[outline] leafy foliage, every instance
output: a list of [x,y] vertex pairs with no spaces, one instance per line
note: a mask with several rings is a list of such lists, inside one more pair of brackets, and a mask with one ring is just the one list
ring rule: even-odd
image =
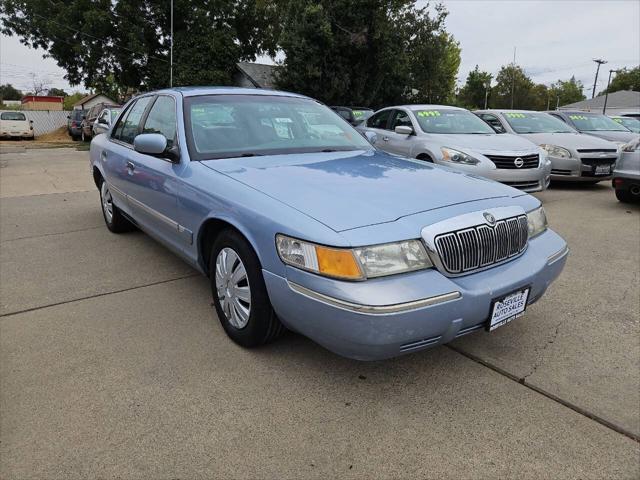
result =
[[453,96],[456,76],[460,62],[460,50],[458,44],[445,30],[444,23],[447,13],[443,6],[436,7],[435,14],[431,14],[428,5],[418,9],[411,0],[363,0],[356,2],[349,0],[282,0],[279,5],[283,14],[279,45],[285,55],[277,80],[278,88],[300,92],[321,100],[329,104],[347,104],[373,107],[406,102],[445,102]]
[[74,92],[74,93],[64,98],[64,110],[72,110],[75,103],[85,97],[85,94],[80,92]]
[[47,93],[47,95],[54,96],[59,96],[66,97],[69,95],[62,89],[57,88],[53,87],[55,88],[50,88]]
[[586,97],[583,93],[584,86],[581,82],[576,80],[574,75],[567,81],[558,80],[556,83],[552,84],[550,93],[554,102],[561,106],[573,103],[586,99]]
[[[0,14],[3,20],[1,32],[10,35],[18,35],[23,43],[30,46],[43,48],[67,73],[66,77],[71,84],[79,84],[120,97],[132,91],[165,87],[169,85],[170,2],[163,0],[70,0],[66,2],[52,2],[48,0],[3,0],[0,4]],[[256,54],[263,50],[273,52],[275,47],[271,25],[275,9],[272,3],[260,0],[213,1],[206,0],[175,0],[174,5],[174,85],[205,84],[230,84],[238,61],[255,59]]]
[[477,109],[484,108],[485,102],[485,95],[490,94],[492,75],[489,73],[484,71],[480,71],[478,65],[476,65],[475,69],[468,74],[465,85],[462,88],[459,93],[458,102],[460,105],[470,109]]
[[630,69],[626,68],[622,69],[614,76],[608,89],[603,90],[599,95],[602,95],[607,92],[612,93],[617,91],[626,90],[640,91],[640,66]]
[[21,91],[15,88],[10,84],[0,85],[0,100],[19,100],[22,98],[23,94]]

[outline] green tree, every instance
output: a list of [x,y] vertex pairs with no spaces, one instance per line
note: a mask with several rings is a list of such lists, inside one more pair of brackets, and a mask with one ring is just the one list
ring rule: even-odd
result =
[[552,84],[549,93],[552,105],[554,108],[558,104],[561,106],[577,102],[586,99],[586,97],[583,93],[584,85],[573,76],[567,81],[558,80],[556,83]]
[[598,94],[602,95],[607,92],[612,93],[618,91],[625,90],[640,91],[640,66],[631,69],[625,68],[619,71],[612,79],[608,89],[604,90]]
[[23,94],[21,91],[15,88],[10,84],[0,85],[0,100],[19,100],[22,98]]
[[[66,78],[73,85],[82,84],[97,91],[124,92],[169,86],[170,2],[163,0],[70,0],[66,2],[52,2],[48,0],[3,0],[0,4],[1,31],[5,34],[19,36],[23,44],[44,49],[67,73]],[[272,2],[261,0],[210,1],[206,0],[174,0],[174,85],[205,84],[229,84],[236,69],[236,61],[253,60],[262,50],[275,54],[274,22],[275,8]]]
[[[533,109],[536,103],[536,93],[534,89],[535,85],[533,81],[527,76],[522,68],[516,65],[506,65],[501,68],[496,78],[496,85],[492,92],[492,107],[497,108]],[[512,103],[512,88],[513,90],[513,106]]]
[[485,104],[485,96],[490,95],[492,75],[489,73],[484,71],[480,71],[478,65],[476,65],[475,69],[468,74],[465,84],[460,91],[458,99],[461,106],[471,109],[475,109],[484,108]]
[[356,3],[349,0],[282,0],[279,4],[281,15],[281,32],[278,45],[286,56],[278,71],[277,84],[279,88],[300,92],[322,100],[329,104],[354,104],[374,107],[408,101],[445,101],[453,96],[456,75],[460,60],[460,51],[456,41],[443,29],[447,12],[439,5],[432,16],[426,6],[418,9],[411,0],[362,0]]
[[47,93],[48,95],[53,96],[59,96],[66,97],[69,95],[62,89],[57,88],[53,87],[55,88],[50,88]]
[[84,93],[78,92],[74,92],[73,94],[69,95],[64,98],[64,110],[72,110],[75,103],[82,99],[85,95]]

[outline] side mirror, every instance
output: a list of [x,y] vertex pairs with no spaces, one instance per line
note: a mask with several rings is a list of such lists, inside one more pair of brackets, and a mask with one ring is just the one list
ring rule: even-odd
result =
[[155,133],[148,133],[146,134],[139,134],[134,139],[134,150],[140,153],[156,156],[164,154],[167,148],[167,139],[163,135]]
[[98,120],[98,124],[103,125],[108,127],[109,125],[106,119],[102,118],[101,118]]
[[66,118],[69,119],[72,117],[69,115],[67,115]]
[[377,134],[373,132],[369,131],[365,131],[363,134],[365,138],[369,141],[370,144],[375,145],[375,144],[377,141]]
[[414,131],[412,127],[408,126],[396,126],[394,131],[398,134],[405,135],[410,135],[414,133]]

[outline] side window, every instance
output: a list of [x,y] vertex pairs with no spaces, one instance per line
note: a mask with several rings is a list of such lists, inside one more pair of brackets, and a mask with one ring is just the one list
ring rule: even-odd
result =
[[176,115],[175,102],[172,96],[161,95],[157,99],[150,110],[145,123],[142,133],[158,133],[164,135],[167,139],[167,147],[171,148],[175,142],[176,136]]
[[496,116],[489,114],[480,114],[479,117],[487,123],[493,128],[496,133],[506,133],[506,130],[500,121]]
[[388,129],[387,127],[389,118],[393,110],[385,110],[374,115],[367,120],[367,126],[371,128],[384,129]]
[[409,116],[407,112],[400,110],[395,110],[391,125],[391,130],[394,130],[398,126],[408,126],[413,128],[413,126]]
[[154,97],[143,97],[135,102],[128,110],[128,112],[124,118],[118,124],[112,137],[125,143],[132,144],[135,137],[138,133],[141,119],[147,107],[153,98]]
[[110,111],[106,110],[102,112],[98,119],[98,123],[103,123],[107,124],[108,122],[108,118],[109,112]]

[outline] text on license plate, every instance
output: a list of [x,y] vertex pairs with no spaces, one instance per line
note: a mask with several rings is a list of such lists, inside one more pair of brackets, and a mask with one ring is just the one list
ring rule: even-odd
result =
[[611,170],[611,169],[610,165],[597,165],[595,171],[596,174],[610,174]]
[[528,296],[529,296],[530,288],[524,288],[524,289],[516,291],[494,301],[490,319],[489,321],[488,330],[491,331],[513,320],[523,314],[526,308]]

